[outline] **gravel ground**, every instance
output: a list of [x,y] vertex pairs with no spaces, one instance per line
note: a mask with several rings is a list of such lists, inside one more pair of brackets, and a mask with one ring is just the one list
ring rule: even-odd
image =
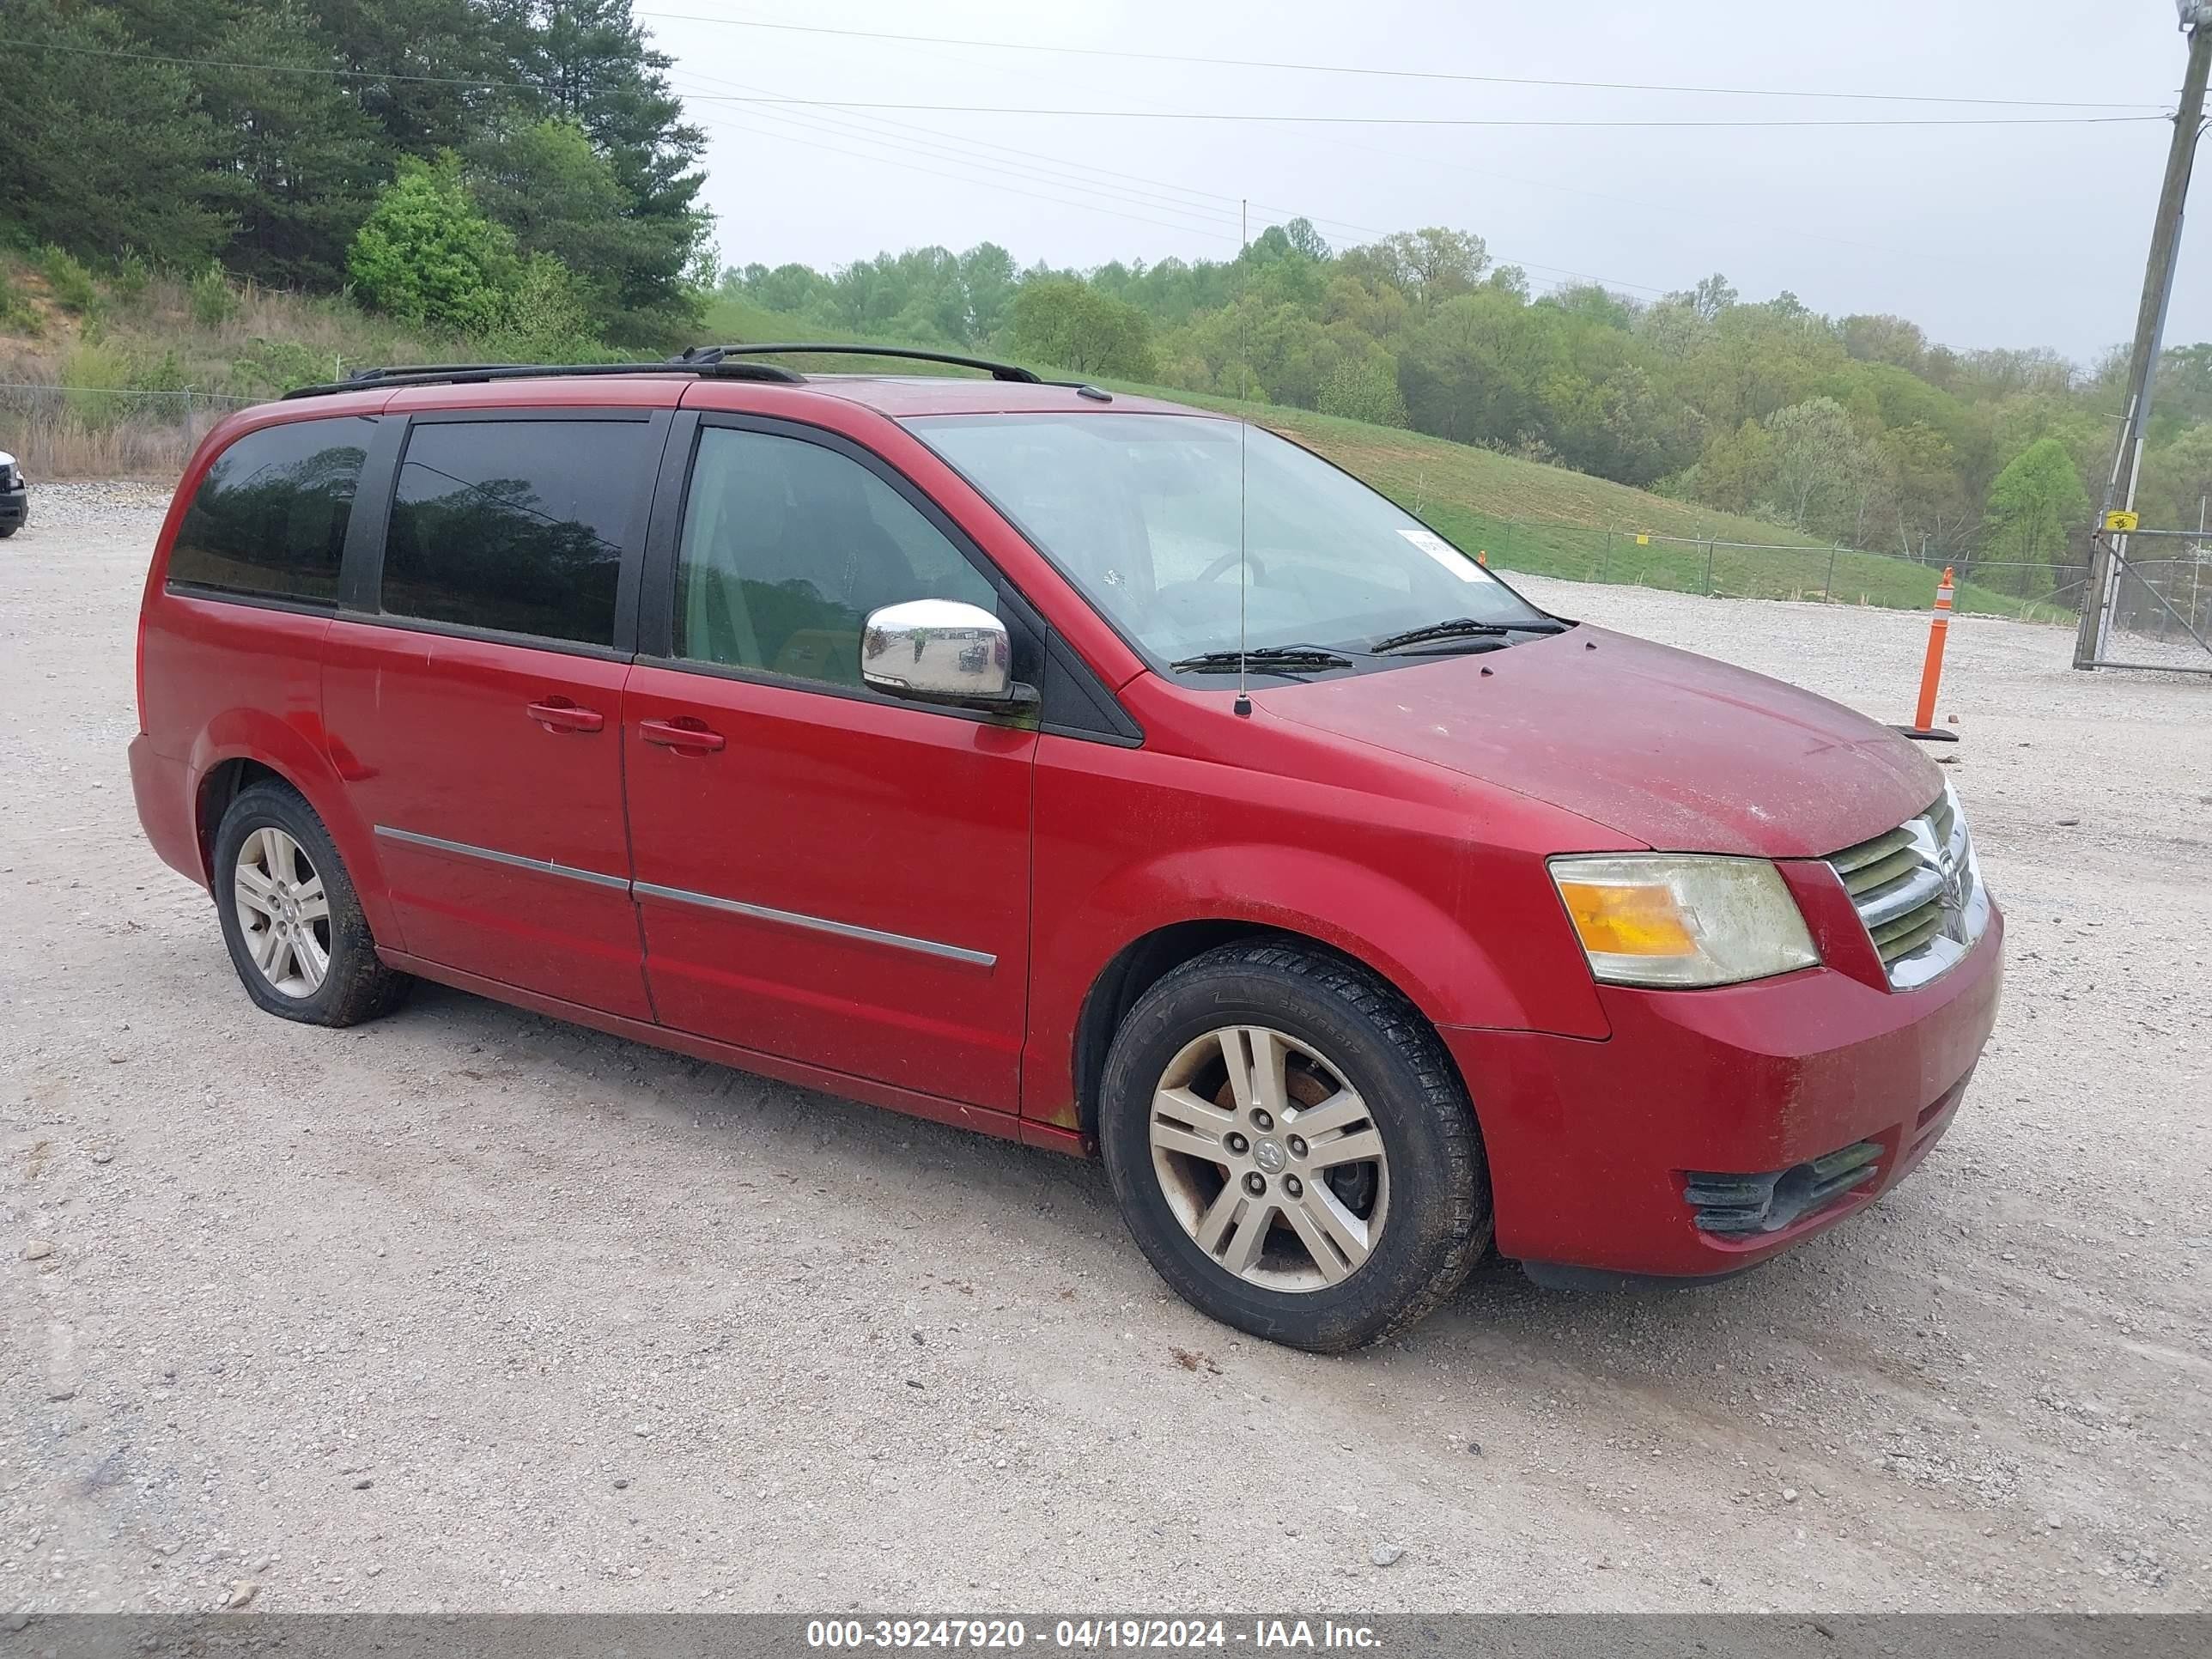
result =
[[[1954,627],[1945,707],[1964,736],[1955,770],[2014,931],[2003,1023],[1954,1131],[1923,1172],[1875,1211],[1744,1280],[1702,1291],[1548,1294],[1494,1268],[1401,1342],[1331,1361],[1244,1341],[1170,1298],[1124,1236],[1097,1169],[718,1070],[431,987],[392,1020],[339,1035],[258,1016],[234,981],[206,898],[159,865],[139,837],[127,783],[134,610],[161,499],[135,488],[54,487],[0,559],[0,1609],[364,1609],[940,1608],[2203,1609],[2212,1570],[2212,1041],[2204,1021],[2212,908],[2212,683],[2069,673],[2064,632],[1975,619]],[[1908,714],[1925,631],[1919,617],[1532,583],[1557,608],[1782,674],[1893,720]]]

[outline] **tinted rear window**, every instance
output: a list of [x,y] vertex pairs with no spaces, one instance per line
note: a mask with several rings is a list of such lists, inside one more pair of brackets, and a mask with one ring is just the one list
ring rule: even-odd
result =
[[340,416],[287,422],[248,433],[222,452],[204,477],[181,524],[170,558],[168,580],[240,595],[335,605],[343,542],[374,420],[361,416]]
[[381,608],[386,613],[603,646],[613,644],[616,596],[625,532],[646,480],[649,426],[642,422],[556,421],[428,422],[411,432],[398,476],[383,565]]

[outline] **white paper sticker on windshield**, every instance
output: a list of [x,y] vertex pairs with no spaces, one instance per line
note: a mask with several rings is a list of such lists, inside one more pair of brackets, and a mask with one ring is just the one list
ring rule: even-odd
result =
[[1433,532],[1425,529],[1401,529],[1399,532],[1403,538],[1462,580],[1472,583],[1492,581],[1486,570]]

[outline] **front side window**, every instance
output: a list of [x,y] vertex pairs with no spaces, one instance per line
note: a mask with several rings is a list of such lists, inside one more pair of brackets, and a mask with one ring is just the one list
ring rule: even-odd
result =
[[374,420],[362,416],[337,416],[286,422],[248,433],[225,449],[205,475],[180,526],[167,572],[169,581],[243,596],[336,605],[342,552]]
[[382,569],[381,610],[390,614],[598,646],[612,646],[623,538],[649,466],[649,425],[640,422],[514,420],[423,423],[411,432],[398,474]]
[[1210,417],[1105,413],[917,416],[908,426],[985,493],[1157,666],[1237,648],[1318,646],[1355,654],[1407,631],[1462,618],[1506,627],[1556,628],[1480,565],[1370,489],[1311,453],[1259,428]]
[[861,686],[858,647],[866,615],[879,607],[919,599],[958,599],[998,612],[993,585],[912,504],[869,468],[831,448],[799,438],[709,426],[699,434],[678,556],[674,641],[678,658],[849,687]]

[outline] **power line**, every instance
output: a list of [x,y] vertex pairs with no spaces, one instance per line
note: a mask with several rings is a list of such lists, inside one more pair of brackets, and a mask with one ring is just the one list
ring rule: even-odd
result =
[[[1300,216],[1339,235],[1348,232],[1354,237],[1385,237],[1392,233],[1386,228],[1313,213],[1304,213],[1273,204],[1253,203],[1245,198],[1073,161],[1062,156],[1047,156],[1031,148],[1017,148],[884,116],[860,112],[843,117],[825,116],[821,118],[854,127],[871,142],[884,142],[869,130],[878,126],[921,135],[942,143],[965,146],[1021,158],[1024,165],[1046,161],[1065,167],[1204,198],[1224,204],[1223,218],[1238,216],[1227,211],[1228,204],[1237,204],[1238,210],[1257,210],[1264,221],[1271,216],[1279,224]],[[1671,291],[1667,286],[1613,278],[1529,258],[1519,258],[1504,249],[1492,249],[1498,263],[1523,266],[1528,272],[1552,273],[1532,276],[1532,284],[1540,289],[1561,289],[1574,283],[1591,283],[1618,289],[1633,289],[1656,295]],[[1330,142],[1340,148],[1349,148],[1417,164],[1433,162],[1458,171],[1480,173],[1439,157],[1407,155],[1336,137]],[[775,90],[686,69],[678,72],[691,79],[741,91],[760,92]],[[983,67],[969,60],[939,53],[944,62]],[[1523,181],[1540,189],[1547,187],[1540,181]],[[992,181],[975,180],[989,188]]]
[[[1050,186],[1086,192],[1155,210],[1233,223],[1235,210],[1168,195],[1163,191],[1080,177],[1051,163],[1055,158],[1043,157],[1024,161],[1000,161],[966,154],[953,147],[968,142],[906,124],[912,133],[929,134],[925,137],[880,131],[839,118],[757,110],[749,112],[762,118],[799,125],[861,142],[936,155],[936,158]],[[1135,175],[1118,175],[1139,184],[1160,182],[1137,179]],[[690,71],[679,71],[681,79],[696,78]],[[702,95],[685,89],[685,96]],[[1009,147],[990,146],[996,151]]]
[[1064,206],[1072,206],[1172,230],[1216,236],[1231,242],[1237,241],[1236,234],[1188,223],[1176,223],[1088,203],[950,173],[905,161],[842,148],[787,133],[724,118],[702,118],[707,125],[777,139],[939,178],[988,187]]
[[[312,66],[260,64],[235,60],[184,57],[177,55],[132,52],[118,49],[82,47],[14,37],[0,37],[0,45],[32,47],[74,54],[133,61],[153,62],[183,66],[208,67],[266,72],[321,76],[329,78],[473,87],[539,90],[533,83],[521,81],[481,78],[423,76]],[[864,159],[899,166],[905,169],[960,182],[978,183],[1037,199],[1054,202],[1061,205],[1072,205],[1164,228],[1189,232],[1194,230],[1226,240],[1238,240],[1224,231],[1188,222],[1171,222],[1146,216],[1125,212],[1079,201],[1071,202],[1066,197],[1044,194],[956,173],[948,173],[911,162],[868,155],[815,142],[813,147]],[[690,95],[704,101],[827,108],[871,108],[878,106],[845,103],[836,100],[810,100],[769,95],[694,94]],[[790,134],[725,122],[711,124],[760,136],[781,138],[803,144],[810,142]],[[1158,198],[1161,204],[1154,210],[1194,216],[1201,212],[1211,214],[1218,210],[1200,209],[1194,204],[1179,207]],[[942,156],[960,165],[1004,172],[1010,170],[995,167],[981,161],[956,156]],[[1109,193],[1106,189],[1067,180],[1063,187],[1085,190],[1102,195]],[[776,116],[765,108],[754,112],[764,118],[796,121],[798,118]],[[1541,270],[1564,270],[1534,261],[1516,261],[1533,268]],[[1137,112],[1133,113],[1174,118],[1177,112]],[[883,106],[883,107],[928,108],[935,106]],[[1231,118],[1192,116],[1186,118]],[[854,134],[861,142],[868,142],[865,134]],[[1034,179],[1030,182],[1053,182]],[[939,136],[950,139],[950,134]],[[990,146],[997,149],[1008,147]],[[1577,276],[1581,273],[1565,272]]]
[[[1236,216],[1232,205],[1242,199],[1235,196],[1058,156],[1046,155],[1031,147],[1007,145],[882,116],[860,115],[856,121],[922,136],[929,139],[1012,156],[1030,164],[1049,163],[1052,167],[1152,187],[1183,196],[1200,198],[1223,204],[1219,211],[1231,219]],[[774,90],[711,75],[687,67],[676,71],[682,77],[714,86],[754,92]]]
[[[1333,133],[1326,139],[1334,149],[1351,149],[1414,166],[1442,167],[1454,172],[1551,193],[1569,195],[1650,210],[1650,198],[1617,195],[1549,179],[1522,177],[1489,167],[1473,167],[1441,155],[1383,149]],[[1731,214],[1728,223],[1737,229],[1752,228],[1871,252],[1901,254],[1905,251],[1795,225],[1745,220]],[[1033,149],[995,143],[963,135],[956,139],[937,128],[860,113],[857,119],[1024,158],[1037,155]],[[1059,157],[1058,164],[1206,197],[1226,205],[1241,200],[1226,193],[1192,190],[1189,186],[1121,173]],[[1534,261],[1519,261],[1526,265],[1613,287],[1642,289],[1656,295],[1668,291],[1664,287],[1601,277]],[[1383,228],[1309,213],[1311,222],[1337,235],[1348,232],[1354,237],[1378,237],[1390,234]],[[995,75],[1017,76],[1017,71],[990,67],[973,59],[939,51],[930,54],[948,64],[963,64]],[[688,70],[684,72],[720,86],[750,91],[769,90]],[[1060,83],[1075,87],[1079,96],[1099,89],[1083,82],[1070,82],[1061,75]],[[1261,212],[1296,217],[1290,210],[1253,203]],[[1909,257],[1924,259],[1926,249],[1915,249]],[[1142,100],[1153,108],[1172,107],[1147,99]],[[1032,84],[1026,73],[1018,76],[1024,86]]]
[[1047,106],[940,104],[888,100],[803,98],[781,95],[717,94],[697,95],[704,101],[801,107],[1077,118],[1165,120],[1274,125],[1370,125],[1452,128],[1630,129],[1824,129],[1983,127],[2117,125],[2166,121],[2166,115],[1937,118],[1929,117],[1666,119],[1356,115],[1143,109],[1060,108]]
[[[1376,125],[1459,128],[1655,129],[1958,127],[2113,125],[2167,120],[2165,114],[2046,117],[1917,117],[1720,119],[1591,119],[1586,118],[1329,115],[1237,112],[1051,108],[1043,106],[962,105],[737,94],[698,94],[705,101],[811,107],[1085,118],[1170,120],[1274,125]],[[386,82],[544,90],[535,83],[522,80],[424,76],[319,66],[289,65],[78,46],[16,37],[0,37],[0,45],[117,59]],[[2148,106],[2094,106],[2100,108]]]
[[787,33],[1024,52],[1110,58],[1122,60],[1335,75],[1566,89],[2002,107],[2148,110],[2155,106],[2140,102],[2099,102],[1935,94],[1601,82],[1489,75],[1465,72],[1224,58],[1097,47],[885,32],[638,9],[637,16]]
[[[1097,193],[1116,201],[1133,201],[1138,206],[1154,206],[1152,210],[1191,216],[1206,215],[1232,223],[1239,216],[1228,209],[1210,209],[1199,203],[1177,203],[1149,192],[1123,195],[1116,186],[1097,185],[1070,177],[1035,177],[948,148],[953,144],[982,143],[909,123],[863,117],[940,141],[928,147],[940,153],[932,157],[955,166],[981,168],[1042,186]],[[933,176],[1001,190],[1020,195],[1172,229],[1190,230],[1225,240],[1241,240],[1211,224],[1174,224],[1153,218],[1040,191],[1015,190],[994,179],[948,173],[890,157],[881,157],[804,138],[787,133],[758,128],[725,119],[701,117],[708,125],[732,131],[742,131],[786,140],[833,153],[872,161],[882,161]],[[1533,259],[1519,258],[1506,250],[1492,250],[1496,262],[1553,275],[1534,279],[1553,289],[1567,286],[1560,278],[1616,289],[1635,289],[1656,295],[1668,291],[1661,286],[1613,278]],[[847,121],[832,127],[810,126],[809,131],[829,131],[832,136],[890,149],[916,142],[898,133],[878,132]],[[1306,216],[1313,222],[1376,237],[1390,234],[1381,228],[1314,215],[1301,216],[1286,208],[1255,204],[1271,225],[1281,225],[1297,216]],[[811,118],[756,110],[750,112],[757,118],[797,124],[809,121]],[[680,76],[734,87],[747,84],[682,70]],[[1225,202],[1237,198],[1170,185],[1166,188],[1184,190]],[[993,143],[983,147],[1015,155],[1035,155]],[[1122,173],[1112,175],[1143,183],[1166,184],[1136,175]],[[1041,161],[1055,161],[1060,158],[1038,157]],[[686,96],[704,96],[688,91]],[[1152,195],[1151,203],[1139,198]],[[822,118],[835,122],[837,118]]]

